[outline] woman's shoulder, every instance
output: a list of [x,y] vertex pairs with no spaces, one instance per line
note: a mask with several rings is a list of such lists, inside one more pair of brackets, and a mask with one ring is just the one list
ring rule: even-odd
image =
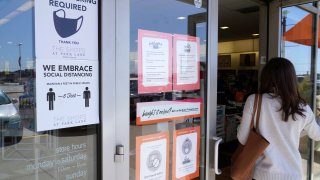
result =
[[[262,97],[263,101],[265,99],[274,99],[274,95],[273,97],[272,94],[270,94],[264,93],[263,95],[262,93]],[[253,102],[256,95],[260,95],[258,94],[252,94],[248,96],[247,101],[252,101]]]
[[308,104],[305,104],[301,103],[300,106],[304,111],[306,114],[314,113],[313,112],[311,108]]
[[247,97],[247,101],[254,101],[255,95],[257,94],[252,94]]
[[[265,93],[263,94],[262,95],[262,102],[263,106],[270,105],[268,106],[273,106],[279,108],[281,107],[279,107],[281,103],[281,99],[277,97],[272,95],[272,94]],[[246,104],[247,103],[251,105],[254,104],[255,96],[259,94],[250,94],[252,95],[248,96]]]

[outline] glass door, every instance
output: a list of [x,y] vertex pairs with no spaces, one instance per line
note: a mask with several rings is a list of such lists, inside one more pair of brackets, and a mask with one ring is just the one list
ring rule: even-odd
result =
[[[299,91],[301,95],[311,107],[313,107],[314,95],[313,97],[314,90],[313,86],[314,78],[314,66],[315,38],[315,29],[314,22],[316,22],[315,17],[317,16],[301,7],[312,7],[312,3],[309,4],[293,6],[282,8],[282,19],[281,17],[282,25],[281,30],[282,28],[281,56],[286,58],[290,60],[294,64],[296,71],[299,84]],[[309,173],[310,175],[312,161],[311,156],[311,145],[312,141],[306,135],[302,135],[300,141],[300,145],[299,149],[302,157],[302,162],[304,173],[304,179],[309,179]]]
[[206,115],[207,49],[207,14],[208,4],[207,0],[197,0],[193,1],[185,0],[155,0],[151,1],[135,0],[130,0],[130,109],[130,122],[129,175],[131,180],[154,179],[205,179],[206,163],[205,153],[206,141]]
[[[217,83],[216,120],[215,125],[216,135],[216,139],[221,139],[218,154],[218,164],[214,165],[219,167],[221,174],[214,177],[218,180],[225,180],[230,179],[230,172],[231,158],[238,145],[237,134],[237,130],[240,123],[245,102],[248,96],[257,92],[258,88],[258,79],[259,72],[262,66],[260,61],[264,51],[262,44],[263,38],[260,39],[259,32],[265,32],[259,28],[261,12],[264,7],[255,2],[247,0],[237,4],[231,0],[219,1],[219,20],[217,66]],[[267,35],[261,34],[261,38]]]
[[[41,30],[35,33],[35,29],[45,27],[53,30],[49,36],[57,41],[61,39],[54,29],[54,24],[51,11],[48,10],[50,18],[46,18],[47,13],[39,14],[48,23],[44,25],[34,20],[40,16],[35,14],[35,9],[44,9],[48,7],[40,1],[25,0],[21,1],[0,1],[0,8],[0,97],[0,179],[30,180],[87,179],[100,179],[99,162],[99,151],[100,145],[98,141],[100,124],[86,125],[80,124],[90,118],[83,109],[87,108],[83,96],[83,89],[73,85],[75,81],[83,83],[88,81],[78,77],[70,83],[58,75],[53,75],[44,81],[51,86],[55,93],[51,92],[45,85],[39,88],[39,78],[43,75],[40,68],[36,68],[36,64],[41,60],[34,54],[40,50],[35,48],[35,37],[44,34]],[[80,54],[70,49],[76,49],[65,44],[61,46],[59,54],[64,52],[68,56],[74,56],[75,60]],[[96,13],[101,1],[94,1],[95,3],[89,9]],[[87,36],[86,31],[77,33],[77,38],[71,37],[71,39],[78,41],[79,37]],[[91,98],[90,106],[99,110],[98,99],[95,103]],[[78,111],[73,110],[74,102],[80,102],[78,107],[85,107]],[[99,89],[100,85],[91,83],[90,90],[94,88]],[[45,100],[43,104],[35,103],[41,98]],[[97,22],[98,12],[91,22]],[[37,92],[45,92],[44,96],[37,96]],[[91,34],[92,39],[97,38],[98,34]],[[97,29],[98,23],[89,28]],[[44,124],[43,129],[38,128],[40,123]],[[99,46],[97,41],[93,41],[94,46]],[[54,62],[49,62],[54,64],[59,58],[53,58]],[[63,91],[70,88],[75,91]],[[78,12],[72,12],[74,15],[78,16]],[[66,13],[71,11],[62,8]],[[47,73],[51,75],[60,73]],[[66,43],[70,38],[65,38]],[[48,50],[46,55],[51,54]],[[99,112],[94,113],[97,117]],[[43,116],[39,118],[40,112]],[[88,51],[93,50],[88,47]],[[71,53],[66,53],[67,49]],[[41,107],[45,110],[40,111]]]

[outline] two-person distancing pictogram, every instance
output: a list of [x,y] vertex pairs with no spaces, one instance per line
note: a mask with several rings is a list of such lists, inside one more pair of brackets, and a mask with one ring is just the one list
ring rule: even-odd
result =
[[[49,104],[49,111],[54,110],[54,102],[56,99],[55,92],[53,92],[53,88],[49,88],[49,92],[47,94],[47,100]],[[88,87],[87,86],[83,92],[83,98],[85,101],[85,107],[89,107],[89,100],[91,97],[91,93]],[[62,96],[57,96],[60,97],[64,97]],[[78,96],[80,96],[79,94]]]

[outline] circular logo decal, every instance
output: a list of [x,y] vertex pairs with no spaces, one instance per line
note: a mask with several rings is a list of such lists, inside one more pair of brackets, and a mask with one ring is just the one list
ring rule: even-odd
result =
[[159,169],[161,162],[162,159],[161,154],[158,150],[153,150],[155,151],[152,151],[148,156],[146,164],[147,162],[147,168],[151,171],[155,171]]
[[183,154],[187,155],[188,154],[191,152],[192,147],[192,143],[190,139],[188,138],[186,138],[183,143],[182,146],[182,150]]

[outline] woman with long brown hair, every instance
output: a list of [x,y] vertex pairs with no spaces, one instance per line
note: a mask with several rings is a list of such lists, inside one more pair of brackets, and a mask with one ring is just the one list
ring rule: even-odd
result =
[[[260,134],[270,142],[270,144],[256,163],[253,178],[259,180],[301,180],[303,175],[301,157],[299,151],[299,145],[300,135],[303,130],[307,133],[309,137],[315,140],[320,140],[320,128],[315,119],[313,112],[300,95],[298,91],[298,84],[295,70],[293,64],[288,60],[284,58],[272,58],[265,66],[261,73],[259,93],[262,94],[262,103],[260,115],[259,128]],[[240,126],[238,132],[238,139],[241,144],[245,144],[247,140],[250,128],[251,117],[253,113],[254,95],[250,95],[246,101]]]

